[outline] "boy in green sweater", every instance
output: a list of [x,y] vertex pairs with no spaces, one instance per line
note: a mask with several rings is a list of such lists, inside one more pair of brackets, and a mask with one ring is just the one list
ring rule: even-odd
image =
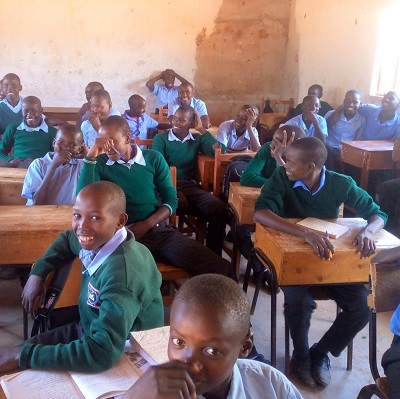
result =
[[[358,187],[350,177],[326,170],[324,166],[327,156],[326,147],[318,138],[306,137],[292,143],[285,153],[286,162],[284,167],[279,167],[263,187],[255,206],[254,221],[283,232],[304,238],[318,256],[328,260],[335,250],[329,239],[297,224],[290,223],[283,218],[297,218],[314,217],[322,219],[338,218],[339,206],[343,203],[356,211],[358,215],[368,220],[368,224],[353,240],[361,257],[367,258],[375,252],[375,243],[372,236],[384,227],[387,217],[372,200],[368,193]],[[311,315],[316,306],[309,286],[281,287],[285,295],[284,308],[285,319],[288,324],[294,347],[292,362],[292,368],[301,382],[310,387],[326,386],[330,383],[329,361],[328,352],[337,357],[354,337],[368,322],[369,314],[367,299],[368,292],[362,284],[328,286],[333,298],[343,310],[337,317],[335,321],[319,342],[309,348],[308,335]]]
[[22,122],[22,114],[21,110],[22,106],[22,99],[19,94],[22,89],[20,79],[17,74],[11,73],[7,73],[3,78],[1,82],[1,89],[2,95],[0,103],[0,139],[9,123]]
[[41,258],[36,261],[22,295],[23,307],[32,314],[37,301],[43,301],[45,291],[44,280],[49,273],[57,270],[77,256],[81,258],[83,265],[81,288],[79,302],[80,323],[72,323],[35,336],[16,348],[0,351],[0,372],[4,372],[17,368],[28,368],[77,371],[82,372],[99,372],[110,368],[123,353],[125,342],[131,330],[142,330],[163,326],[163,306],[160,292],[161,276],[149,251],[136,241],[132,233],[124,227],[127,220],[125,195],[121,188],[110,182],[98,182],[85,187],[78,195],[73,209],[72,220],[72,229],[62,232]]
[[[199,186],[197,174],[197,160],[199,153],[205,154],[214,157],[216,148],[221,146],[224,152],[227,148],[218,142],[203,126],[198,113],[189,105],[179,106],[172,119],[172,130],[156,135],[153,140],[152,149],[161,153],[169,165],[177,167],[179,210],[198,217],[208,222],[206,238],[206,246],[221,256],[223,240],[226,224],[226,204],[211,193],[204,190]],[[196,129],[201,133],[190,133],[189,131],[196,119],[197,123]]]
[[[53,142],[55,138],[57,130],[53,127],[47,125],[42,114],[42,110],[41,102],[37,97],[29,96],[22,100],[22,109],[23,121],[9,124],[0,143],[0,167],[5,167],[28,168],[30,164],[34,159],[43,157],[53,149]],[[13,150],[12,156],[8,154]]]

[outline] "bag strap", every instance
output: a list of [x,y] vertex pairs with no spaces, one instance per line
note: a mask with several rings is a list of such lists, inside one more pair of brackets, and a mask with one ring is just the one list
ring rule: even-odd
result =
[[73,260],[66,263],[59,269],[55,272],[51,281],[50,285],[47,290],[45,298],[44,305],[36,311],[32,328],[31,333],[31,337],[43,332],[47,331],[47,323],[50,313],[53,309],[59,298],[61,292],[65,284],[72,266]]

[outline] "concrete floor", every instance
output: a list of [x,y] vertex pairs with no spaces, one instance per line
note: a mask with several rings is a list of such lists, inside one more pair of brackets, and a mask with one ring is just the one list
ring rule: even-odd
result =
[[[327,388],[314,390],[303,388],[293,381],[305,398],[318,398],[323,399],[328,398],[343,399],[356,398],[361,388],[365,385],[373,383],[368,362],[368,326],[357,335],[354,341],[353,371],[346,371],[346,351],[338,358],[331,357],[332,382]],[[23,337],[22,330],[22,310],[20,306],[20,298],[21,290],[18,279],[12,280],[0,280],[0,346],[4,347],[14,345],[21,342]],[[255,343],[259,352],[270,358],[270,297],[265,292],[261,292],[252,320]],[[317,342],[324,332],[328,329],[334,318],[336,310],[336,304],[332,301],[318,301],[318,307],[313,316],[310,334],[310,344]],[[378,314],[378,359],[381,359],[383,352],[390,346],[392,335],[388,328],[391,312]],[[284,371],[284,327],[282,311],[283,294],[281,292],[278,296],[278,309],[277,334],[278,338],[277,349],[277,366],[279,370]],[[250,286],[248,294],[251,300],[254,287]],[[244,272],[244,261],[240,269]]]

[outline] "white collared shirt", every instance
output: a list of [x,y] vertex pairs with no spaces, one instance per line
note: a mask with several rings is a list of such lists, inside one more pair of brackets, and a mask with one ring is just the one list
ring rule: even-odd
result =
[[26,123],[24,119],[19,126],[18,125],[17,130],[24,130],[28,132],[37,131],[41,130],[45,132],[46,133],[48,133],[48,126],[45,121],[45,117],[42,113],[41,119],[41,123],[35,128],[30,128]]
[[132,158],[127,161],[122,161],[124,160],[120,159],[117,161],[113,161],[109,159],[107,160],[106,165],[110,166],[114,164],[116,162],[130,169],[133,164],[136,163],[143,166],[146,166],[146,164],[142,151],[139,146],[138,146],[134,144],[132,145],[133,151],[135,146],[136,150],[136,155]]
[[0,102],[2,102],[8,106],[14,113],[18,113],[22,108],[22,97],[19,98],[19,100],[18,104],[14,107],[9,103],[6,97]]
[[[117,230],[111,239],[104,244],[96,254],[94,258],[91,262],[82,273],[83,274],[88,273],[91,277],[104,262],[117,248],[121,244],[126,240],[127,235],[127,231],[125,227],[120,228],[122,229]],[[82,260],[88,256],[91,256],[92,251],[88,251],[84,249],[81,249],[79,256],[81,260]]]
[[168,141],[178,141],[182,143],[183,143],[188,140],[195,140],[195,139],[189,131],[188,135],[182,140],[181,140],[174,134],[172,129],[170,129],[168,133]]

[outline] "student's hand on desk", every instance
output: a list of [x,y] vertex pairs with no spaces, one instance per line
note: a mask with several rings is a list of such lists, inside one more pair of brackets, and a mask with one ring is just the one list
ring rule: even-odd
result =
[[71,153],[67,150],[62,150],[60,151],[55,153],[51,164],[54,168],[60,167],[58,166],[63,165],[68,164],[71,159]]
[[18,168],[20,163],[20,159],[16,158],[15,158],[10,161],[9,162],[9,163],[11,166],[12,167]]
[[129,228],[134,234],[135,236],[136,241],[137,240],[143,237],[153,226],[149,226],[145,219],[142,221],[131,224],[125,227]]
[[331,258],[334,253],[334,247],[328,238],[310,231],[305,233],[304,237],[306,242],[310,244],[314,252],[319,256],[327,260]]
[[14,347],[12,348],[1,348],[0,351],[0,372],[1,374],[12,371],[18,369],[19,365],[19,359],[22,348],[23,347]]
[[370,257],[374,252],[375,254],[376,246],[375,242],[372,238],[371,234],[370,234],[364,230],[363,230],[354,238],[353,243],[357,248],[356,253],[360,253],[360,258],[366,258]]
[[189,374],[190,365],[182,362],[175,361],[152,367],[144,373],[134,385],[127,391],[123,397],[123,399],[196,399],[196,395],[195,386]]
[[35,275],[31,275],[28,279],[26,284],[21,295],[22,300],[22,304],[27,313],[33,315],[37,307],[43,305],[45,297],[46,289],[44,282],[41,278]]
[[94,142],[92,146],[89,150],[86,156],[93,159],[97,157],[99,155],[104,152],[107,152],[112,148],[113,144],[113,140],[107,137],[97,137]]

